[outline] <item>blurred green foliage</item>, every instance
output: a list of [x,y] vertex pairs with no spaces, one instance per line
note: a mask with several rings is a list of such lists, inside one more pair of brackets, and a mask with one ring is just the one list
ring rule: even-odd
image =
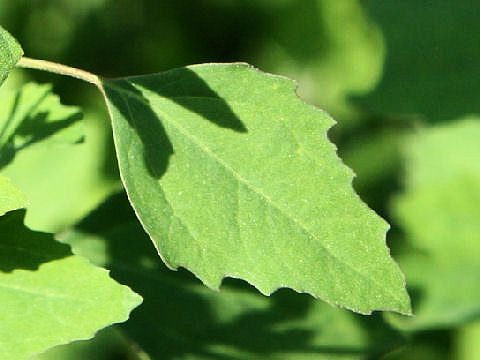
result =
[[[61,152],[46,149],[37,159],[27,153],[17,160],[18,177],[27,187],[28,179],[21,171],[22,163],[54,166],[65,182],[44,179],[41,197],[61,191],[71,194],[72,202],[66,205],[54,196],[43,212],[29,214],[35,229],[61,231],[77,224],[71,235],[60,237],[71,242],[74,250],[90,257],[93,262],[106,265],[118,281],[129,284],[134,277],[152,315],[140,307],[129,322],[102,332],[94,341],[64,346],[42,355],[40,359],[148,359],[147,351],[152,359],[396,359],[478,359],[479,353],[478,309],[480,268],[478,196],[479,118],[472,115],[467,122],[456,120],[480,112],[480,46],[480,3],[469,0],[450,1],[412,0],[403,1],[355,0],[181,0],[81,0],[18,0],[0,2],[0,23],[18,38],[28,56],[58,61],[110,77],[156,72],[193,63],[235,61],[246,61],[264,70],[299,79],[299,93],[310,102],[331,113],[338,123],[329,133],[343,159],[358,175],[353,185],[362,198],[393,225],[386,241],[405,272],[417,317],[412,319],[387,316],[361,317],[326,307],[300,295],[282,291],[266,299],[238,281],[228,281],[224,292],[210,293],[188,274],[167,272],[151,259],[152,249],[118,252],[120,242],[147,244],[122,195],[116,195],[78,224],[79,219],[120,188],[105,109],[94,89],[76,81],[36,72],[18,71],[10,77],[5,88],[15,88],[26,79],[52,83],[64,103],[81,106],[85,113],[85,142]],[[102,215],[100,224],[91,223],[114,201],[116,218]],[[58,221],[48,214],[61,214],[62,221]],[[40,170],[28,176],[42,178]],[[93,198],[82,194],[93,189]]]

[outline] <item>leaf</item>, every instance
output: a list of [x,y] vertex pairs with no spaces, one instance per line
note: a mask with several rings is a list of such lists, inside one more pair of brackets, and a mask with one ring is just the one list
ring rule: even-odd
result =
[[153,359],[187,359],[191,360],[210,359],[283,359],[296,360],[319,359],[361,359],[372,358],[389,351],[402,342],[401,336],[383,323],[380,316],[361,316],[342,309],[335,309],[306,295],[284,289],[267,298],[237,280],[228,280],[219,292],[210,291],[186,271],[176,272],[168,271],[158,260],[158,255],[136,218],[124,193],[112,197],[80,223],[64,240],[72,245],[73,251],[111,269],[112,276],[122,283],[132,286],[144,299],[142,307],[135,311],[127,323],[118,326],[127,336]]
[[300,101],[294,92],[295,84],[290,80],[265,74],[244,64],[210,64],[183,68],[156,75],[104,81],[106,96],[111,115],[117,154],[121,175],[132,205],[163,260],[171,268],[185,267],[190,270],[208,286],[217,289],[225,276],[244,279],[267,295],[282,287],[289,287],[361,313],[369,313],[373,310],[389,310],[408,313],[410,308],[402,274],[390,257],[384,240],[388,225],[360,200],[351,187],[353,173],[341,163],[325,133],[334,121],[324,113]]
[[411,249],[399,258],[405,272],[412,296],[416,317],[410,319],[391,317],[392,321],[399,327],[411,329],[447,328],[479,317],[480,307],[478,300],[480,296],[480,264],[478,258],[480,251],[480,164],[477,160],[480,156],[480,147],[478,141],[480,134],[480,119],[476,116],[446,125],[422,130],[411,138],[406,147],[405,154],[407,161],[407,176],[405,193],[398,197],[394,205],[395,213],[406,234]]
[[268,2],[266,11],[271,19],[270,28],[266,32],[267,38],[264,45],[254,47],[259,54],[255,60],[262,68],[300,80],[299,92],[302,97],[323,108],[328,109],[330,114],[341,115],[342,123],[338,125],[344,127],[358,122],[355,116],[358,109],[353,107],[349,98],[352,94],[361,95],[373,89],[381,76],[384,51],[382,33],[368,17],[359,0],[309,0],[305,1],[296,1]]
[[476,321],[478,322],[471,323],[458,330],[457,339],[457,360],[468,360],[478,358],[480,355],[480,345],[478,341],[480,337],[480,321]]
[[25,224],[31,228],[47,232],[57,232],[74,223],[83,217],[109,194],[120,186],[115,168],[112,175],[105,173],[105,153],[111,138],[109,126],[103,119],[105,115],[104,110],[99,114],[89,111],[83,116],[78,107],[62,105],[59,98],[51,92],[51,85],[42,85],[30,83],[23,86],[19,92],[7,91],[4,86],[0,91],[0,133],[4,128],[4,136],[0,137],[4,145],[0,152],[0,164],[2,174],[9,177],[27,196],[30,202]]
[[18,43],[4,28],[0,26],[0,87],[6,79],[9,73],[14,67],[18,61],[23,55],[23,51]]
[[0,105],[2,109],[0,116],[0,168],[12,161],[17,152],[48,138],[60,143],[67,142],[75,143],[82,139],[83,131],[78,121],[83,117],[78,108],[62,105],[58,97],[53,93],[49,84],[41,85],[34,83],[24,85],[17,93],[9,91],[2,91],[0,99]]
[[93,266],[84,258],[72,255],[68,246],[54,241],[51,235],[31,231],[23,226],[24,211],[16,211],[0,217],[0,234],[2,249],[0,253],[0,320],[0,351],[2,359],[13,360],[26,359],[53,346],[70,342],[77,339],[86,339],[92,337],[96,331],[113,323],[126,321],[129,312],[141,303],[141,298],[127,287],[118,284],[110,278],[106,270]]
[[8,211],[19,209],[25,207],[27,200],[25,195],[18,189],[13,185],[9,179],[5,177],[0,175],[0,216],[4,215]]

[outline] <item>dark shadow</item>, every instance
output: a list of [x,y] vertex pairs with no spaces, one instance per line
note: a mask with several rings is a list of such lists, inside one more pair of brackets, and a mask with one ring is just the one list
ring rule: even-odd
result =
[[367,95],[358,99],[358,103],[376,113],[385,114],[405,114],[409,113],[420,114],[434,122],[454,119],[472,113],[480,113],[480,102],[477,97],[480,92],[480,49],[477,45],[480,41],[480,23],[477,18],[480,11],[480,2],[471,0],[447,1],[416,0],[398,1],[367,0],[363,2],[371,17],[380,27],[385,38],[387,51],[382,79],[374,91]]
[[137,133],[143,144],[144,161],[151,175],[156,178],[160,178],[167,169],[169,157],[173,152],[173,146],[169,140],[163,124],[166,120],[152,110],[152,104],[137,87],[141,87],[158,95],[170,99],[179,105],[214,123],[218,126],[240,132],[246,132],[244,125],[232,111],[226,102],[221,98],[199,77],[192,71],[186,68],[181,68],[160,74],[105,81],[105,90],[110,101],[116,109],[128,122],[130,126]]
[[[12,162],[14,158],[16,153],[16,149],[14,141],[15,130],[14,128],[13,134],[7,138],[3,140],[4,144],[0,144],[0,169],[6,166]],[[15,97],[14,102],[9,115],[7,119],[3,125],[0,131],[0,139],[4,137],[10,131],[10,127],[14,126],[13,122],[16,116],[21,98],[22,92],[18,91]],[[47,96],[46,91],[38,100],[37,102],[33,104],[27,112],[32,111],[35,107],[39,105],[43,99]]]
[[[13,105],[7,120],[5,122],[2,127],[0,131],[0,138],[4,137],[12,123],[15,117],[16,112],[18,108],[20,99],[22,94],[18,91],[15,97]],[[45,93],[43,96],[35,106],[42,100],[46,97]]]
[[128,78],[128,81],[134,84],[153,92],[158,95],[169,99],[181,106],[211,122],[222,128],[228,128],[241,133],[248,132],[242,121],[235,114],[223,98],[218,95],[218,93],[211,89],[207,83],[193,71],[188,68],[180,68],[154,75]]
[[5,272],[10,272],[17,269],[32,270],[37,270],[41,264],[73,255],[72,254],[69,246],[55,241],[52,235],[44,233],[32,231],[24,226],[25,209],[24,210],[11,211],[0,217],[0,271]]
[[[439,360],[447,360],[456,359],[457,357],[458,344],[453,340],[457,338],[456,329],[450,329],[448,330],[433,330],[414,332],[408,333],[408,343],[393,353],[389,354],[385,360],[403,360],[407,359],[416,360],[432,359]],[[379,360],[377,358],[370,360]]]
[[13,137],[6,142],[0,150],[0,170],[10,164],[13,160],[16,154],[15,144],[14,146]]
[[[400,192],[404,186],[401,180],[404,173],[404,162],[401,155],[401,148],[405,139],[419,124],[418,119],[410,117],[378,117],[367,113],[355,126],[337,132],[337,125],[329,130],[329,137],[337,145],[340,158],[354,171],[356,175],[353,180],[353,187],[364,202],[395,227],[395,221],[392,217],[391,206],[392,197]],[[378,150],[374,153],[368,152],[361,156],[362,150],[370,148],[375,141]],[[372,164],[375,164],[376,172],[371,172]],[[388,142],[382,139],[389,138]],[[367,169],[366,174],[363,169]]]
[[[142,143],[143,147],[143,161],[151,176],[155,178],[160,178],[165,172],[168,166],[169,157],[173,154],[173,147],[162,124],[162,119],[152,111],[149,100],[145,98],[141,92],[128,82],[124,80],[118,80],[105,82],[105,91],[109,100],[115,108],[128,122],[130,127],[136,132]],[[142,115],[140,116],[133,116],[134,112]]]
[[[25,148],[39,142],[72,125],[83,118],[82,113],[78,112],[67,117],[61,120],[47,122],[48,114],[45,112],[34,115],[36,116],[26,118],[18,128],[16,133],[29,139],[23,144],[17,147],[17,151]],[[74,143],[81,143],[84,139],[83,137],[79,137]]]
[[418,309],[421,308],[422,303],[425,299],[425,293],[424,289],[420,286],[416,285],[411,285],[407,284],[407,290],[410,296],[412,305],[412,310],[414,314],[417,313]]
[[[299,294],[287,289],[281,289],[267,299],[243,281],[226,278],[219,293],[208,289],[186,270],[170,271],[162,264],[150,240],[137,221],[125,195],[121,193],[112,197],[77,226],[77,230],[84,233],[98,233],[105,239],[109,258],[107,265],[113,278],[130,287],[144,298],[143,304],[132,312],[129,321],[119,326],[128,336],[153,358],[172,360],[191,354],[205,358],[224,360],[239,360],[249,356],[259,358],[284,353],[299,353],[367,356],[391,350],[393,332],[388,330],[384,324],[379,323],[378,318],[360,316],[354,321],[363,321],[370,331],[364,333],[370,340],[369,346],[340,346],[341,340],[335,339],[319,345],[316,337],[335,328],[335,311],[343,312],[340,318],[346,321],[355,315],[339,309],[333,309],[305,294]],[[307,321],[312,314],[314,306],[323,305],[326,312],[323,328],[312,328],[312,324]],[[226,350],[220,351],[214,349],[218,346]],[[226,317],[221,314],[231,314]]]
[[[8,118],[3,125],[0,131],[0,138],[10,131],[13,133],[6,139],[4,144],[0,148],[0,169],[10,164],[14,159],[16,153],[28,147],[48,138],[63,129],[67,128],[83,118],[82,112],[77,112],[67,117],[53,121],[47,121],[49,114],[48,112],[38,112],[34,116],[30,115],[35,112],[37,108],[49,94],[48,90],[26,109],[21,109],[21,114],[28,114],[18,125],[13,123],[18,114],[20,104],[23,94],[22,90],[18,92]],[[83,137],[79,136],[75,143],[79,143],[83,141]],[[22,137],[23,142],[16,141],[17,135]],[[14,129],[8,129],[12,126],[16,126]]]
[[371,360],[382,359],[384,355],[405,344],[407,341],[403,334],[391,327],[386,321],[383,314],[380,312],[375,312],[374,314],[367,316],[356,314],[352,316],[356,317],[355,322],[364,329],[367,334],[368,332],[366,352],[369,355],[365,357],[365,360]]

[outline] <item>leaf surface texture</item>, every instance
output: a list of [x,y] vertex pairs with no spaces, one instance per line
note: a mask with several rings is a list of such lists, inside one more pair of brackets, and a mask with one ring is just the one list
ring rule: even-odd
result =
[[26,197],[19,189],[15,187],[9,179],[3,176],[0,176],[0,216],[4,215],[8,211],[19,209],[25,207],[27,201]]
[[7,32],[4,28],[0,26],[0,87],[7,77],[9,73],[20,59],[23,55],[23,51],[21,47],[11,34]]
[[0,351],[2,359],[11,360],[28,359],[32,356],[56,345],[68,343],[74,340],[91,338],[96,331],[113,323],[122,322],[128,319],[129,312],[141,302],[141,298],[128,288],[117,283],[108,276],[108,272],[91,264],[84,258],[73,255],[67,245],[56,242],[51,235],[32,231],[23,226],[24,211],[14,211],[0,217],[0,237],[1,241],[0,262]]
[[111,114],[120,171],[130,199],[142,224],[151,237],[165,263],[172,268],[182,266],[190,270],[210,287],[217,288],[225,276],[244,279],[267,295],[281,287],[289,287],[301,292],[307,292],[330,303],[364,313],[377,309],[409,312],[409,300],[404,288],[404,278],[385,247],[385,235],[388,225],[363,203],[354,192],[351,185],[353,174],[339,159],[326,134],[334,121],[323,112],[302,102],[294,93],[296,85],[290,80],[263,73],[245,64],[211,64],[183,68],[156,75],[105,81],[104,85]]
[[[125,194],[121,193],[114,196],[78,224],[73,232],[64,239],[70,244],[74,253],[87,257],[96,264],[111,269],[111,274],[117,281],[129,285],[145,299],[142,306],[134,312],[128,322],[117,327],[153,359],[178,360],[224,359],[281,360],[339,359],[352,360],[365,359],[376,354],[386,353],[401,342],[401,338],[384,323],[381,316],[362,316],[343,309],[334,308],[305,294],[297,294],[285,288],[266,298],[242,281],[228,279],[219,292],[211,291],[186,271],[173,272],[166,269],[158,259],[157,253],[133,213]],[[112,211],[117,215],[111,218]]]

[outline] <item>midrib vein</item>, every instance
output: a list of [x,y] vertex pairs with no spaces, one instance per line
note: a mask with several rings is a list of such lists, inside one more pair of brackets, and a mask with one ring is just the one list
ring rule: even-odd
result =
[[34,295],[46,298],[65,299],[73,300],[76,302],[81,302],[83,301],[79,301],[77,297],[73,297],[66,295],[62,294],[48,293],[38,291],[18,286],[19,285],[13,285],[7,284],[0,282],[0,287],[11,290],[27,294]]

